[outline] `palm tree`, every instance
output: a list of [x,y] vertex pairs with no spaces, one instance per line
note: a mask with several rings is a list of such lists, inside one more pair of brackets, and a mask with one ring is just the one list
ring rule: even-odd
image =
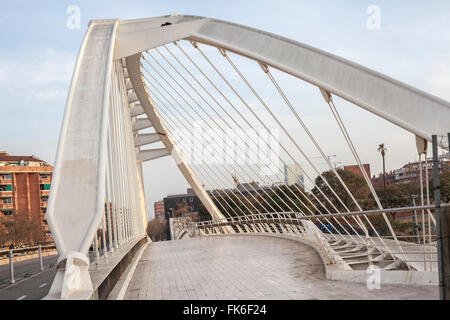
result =
[[381,143],[378,147],[378,151],[381,153],[383,161],[383,178],[384,190],[385,204],[385,208],[387,208],[388,207],[387,198],[386,184],[385,173],[385,156],[387,149],[384,144],[385,143]]

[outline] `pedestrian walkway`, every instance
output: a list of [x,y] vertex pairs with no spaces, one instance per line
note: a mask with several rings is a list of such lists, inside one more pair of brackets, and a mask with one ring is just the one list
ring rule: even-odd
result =
[[300,299],[438,299],[439,295],[437,286],[383,285],[378,289],[369,290],[365,284],[326,280],[325,270],[319,255],[311,247],[292,240],[262,236],[213,236],[174,241],[150,243],[144,252],[128,288],[124,299]]

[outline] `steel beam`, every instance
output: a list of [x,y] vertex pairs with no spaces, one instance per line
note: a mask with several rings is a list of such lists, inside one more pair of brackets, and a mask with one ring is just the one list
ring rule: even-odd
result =
[[138,154],[137,155],[137,161],[142,162],[148,161],[156,159],[170,155],[170,154],[166,148],[159,148],[155,149],[145,150],[140,150]]
[[135,140],[135,146],[138,147],[154,143],[161,141],[158,134],[156,133],[149,133],[145,134],[140,134],[136,135]]
[[133,124],[132,132],[133,130],[133,132],[137,132],[137,131],[152,127],[153,126],[149,119],[137,119]]
[[145,114],[145,112],[140,103],[136,103],[131,107],[130,108],[130,113],[131,117],[134,117]]

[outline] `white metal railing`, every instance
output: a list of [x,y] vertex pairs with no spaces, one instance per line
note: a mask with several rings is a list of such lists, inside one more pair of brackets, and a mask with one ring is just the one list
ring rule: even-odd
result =
[[[385,243],[375,240],[374,244],[368,244],[367,239],[361,240],[356,237],[343,236],[337,237],[339,227],[336,223],[329,225],[326,230],[319,224],[327,219],[359,216],[366,215],[370,217],[379,216],[383,213],[411,212],[415,210],[426,210],[433,211],[434,205],[425,206],[381,209],[322,215],[301,216],[296,212],[286,212],[280,213],[276,212],[255,214],[246,216],[236,216],[199,222],[195,222],[193,228],[197,229],[203,235],[224,233],[221,228],[228,226],[234,227],[236,233],[278,233],[296,235],[308,238],[308,233],[305,229],[305,222],[310,221],[315,223],[317,231],[326,237],[328,243],[332,244],[329,249],[327,243],[324,249],[336,257],[347,258],[333,249],[334,245],[344,245],[350,248],[352,246],[365,249],[365,261],[358,260],[359,264],[364,262],[368,265],[373,263],[373,252],[369,252],[369,248],[376,249],[379,256],[389,257],[397,267],[405,267],[410,270],[431,271],[437,271],[436,233],[428,227],[425,236],[421,233],[403,235],[396,229],[398,241],[393,241],[390,235],[382,236]],[[363,230],[359,230],[363,236]],[[351,265],[355,261],[349,261]]]

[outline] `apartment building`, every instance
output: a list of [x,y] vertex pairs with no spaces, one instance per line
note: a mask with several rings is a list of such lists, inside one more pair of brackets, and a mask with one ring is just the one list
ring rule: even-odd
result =
[[49,196],[52,176],[53,171],[53,167],[46,162],[34,156],[19,156],[11,155],[5,151],[0,151],[0,221],[7,233],[16,214],[21,213],[27,213],[35,221],[40,221],[43,229],[45,242],[53,240],[48,226],[46,215],[47,204]]

